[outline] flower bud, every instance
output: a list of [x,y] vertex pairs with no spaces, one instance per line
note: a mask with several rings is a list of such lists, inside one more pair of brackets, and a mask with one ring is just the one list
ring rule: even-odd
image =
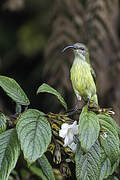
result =
[[53,159],[54,163],[59,164],[60,164],[61,160],[61,155],[60,146],[61,145],[57,144],[56,143],[55,148],[53,155]]
[[62,174],[62,175],[66,177],[71,176],[71,171],[67,163],[62,163],[60,166],[60,171]]

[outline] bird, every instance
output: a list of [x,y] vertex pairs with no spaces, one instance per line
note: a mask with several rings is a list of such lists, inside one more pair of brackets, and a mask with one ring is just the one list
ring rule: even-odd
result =
[[82,98],[90,108],[95,108],[99,107],[98,103],[98,99],[96,89],[95,80],[95,73],[90,63],[89,56],[89,51],[86,45],[82,43],[75,43],[74,45],[70,45],[65,47],[62,51],[63,52],[70,48],[74,51],[74,59],[70,72],[70,77],[74,91],[76,95],[78,102],[80,102]]

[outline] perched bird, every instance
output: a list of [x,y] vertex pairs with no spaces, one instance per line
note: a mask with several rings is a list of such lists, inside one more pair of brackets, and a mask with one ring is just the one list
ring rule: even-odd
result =
[[74,60],[70,73],[71,80],[73,88],[79,102],[81,99],[82,98],[89,106],[90,107],[98,107],[98,100],[96,92],[96,86],[94,80],[95,75],[94,71],[91,66],[89,60],[89,53],[88,49],[84,44],[80,43],[77,43],[71,46],[68,46],[63,49],[63,52],[68,49],[71,48],[73,49],[75,57]]

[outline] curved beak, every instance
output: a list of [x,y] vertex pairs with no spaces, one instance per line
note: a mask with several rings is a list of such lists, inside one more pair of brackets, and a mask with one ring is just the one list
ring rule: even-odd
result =
[[74,46],[70,45],[66,47],[61,51],[63,52],[70,48],[76,48]]

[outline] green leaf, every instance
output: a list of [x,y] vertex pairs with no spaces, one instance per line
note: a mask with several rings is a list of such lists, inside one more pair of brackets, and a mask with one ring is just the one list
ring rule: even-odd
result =
[[45,83],[44,83],[38,88],[37,93],[37,94],[43,92],[51,93],[51,94],[55,95],[64,107],[66,109],[67,109],[67,105],[65,101],[59,92],[58,92],[53,88],[47,84]]
[[100,119],[101,130],[100,139],[101,146],[102,146],[107,156],[110,160],[112,164],[116,162],[120,154],[119,143],[119,139],[117,131],[116,131],[112,125],[105,121]]
[[110,175],[112,175],[115,171],[119,165],[120,160],[120,156],[118,159],[113,165],[111,169]]
[[83,154],[80,148],[80,146],[77,147],[77,150],[75,155],[76,169],[76,174],[77,180],[99,180],[100,171],[101,167],[101,151],[100,146],[98,142],[98,140],[91,148],[89,152],[84,155]]
[[81,147],[85,152],[89,151],[89,150],[95,142],[97,139],[99,135],[100,128],[99,124],[99,120],[97,116],[94,112],[90,111],[89,112],[87,106],[85,106],[82,111],[80,115],[79,122],[79,139],[81,146]]
[[120,159],[120,157],[112,166],[110,161],[109,158],[105,157],[107,158],[104,158],[104,161],[103,161],[101,170],[100,175],[100,179],[98,180],[102,180],[107,178],[111,175],[112,175],[119,165]]
[[26,106],[30,104],[29,100],[24,92],[19,85],[14,79],[4,76],[0,76],[0,85],[2,88],[7,94],[11,99],[12,97],[12,100],[19,104],[24,105]]
[[98,180],[103,180],[103,179],[108,177],[110,175],[111,169],[111,163],[109,159],[110,158],[106,158],[103,163],[100,174],[100,179]]
[[114,119],[108,115],[104,114],[99,114],[97,115],[99,119],[99,120],[103,120],[109,123],[110,124],[112,124],[110,125],[114,127],[115,130],[116,128],[116,130],[120,135],[120,127],[119,127]]
[[32,172],[43,180],[48,180],[44,174],[41,169],[35,166],[30,166],[30,169]]
[[49,144],[51,140],[51,128],[44,113],[34,109],[29,109],[21,115],[16,126],[19,140],[20,140],[21,146],[21,148],[23,151],[25,159],[30,163],[33,163],[37,159],[42,156],[45,151],[46,151]]
[[48,180],[55,180],[55,178],[53,172],[52,167],[49,162],[45,155],[43,154],[37,161],[44,174],[45,174]]
[[9,175],[14,168],[16,164],[17,160],[19,156],[20,150],[19,142],[18,141],[17,134],[15,130],[16,129],[11,129],[6,131],[1,134],[0,135],[0,179],[3,180],[7,180]]
[[106,179],[104,180],[119,180],[116,176],[112,175],[114,176],[110,176]]
[[0,113],[0,133],[4,132],[6,129],[6,116],[2,113]]

